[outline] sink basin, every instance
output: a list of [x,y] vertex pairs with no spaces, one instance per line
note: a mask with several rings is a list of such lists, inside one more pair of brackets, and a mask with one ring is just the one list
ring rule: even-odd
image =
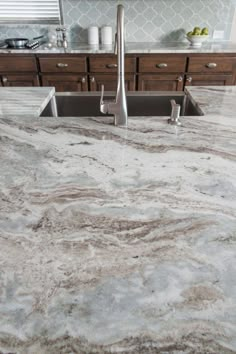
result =
[[[193,101],[191,97],[183,92],[179,93],[170,94],[170,92],[128,92],[127,96],[128,116],[165,116],[169,117],[171,113],[171,106],[170,99],[175,99],[176,103],[181,105],[181,116],[198,116],[203,114],[197,103]],[[84,93],[74,92],[69,92],[65,93],[56,93],[55,98],[57,109],[57,115],[60,117],[92,117],[105,116],[100,111],[100,92],[88,92]],[[54,116],[52,100],[45,108],[41,115],[41,116],[46,117]],[[104,95],[106,99],[111,99],[115,97],[115,93],[108,92]]]

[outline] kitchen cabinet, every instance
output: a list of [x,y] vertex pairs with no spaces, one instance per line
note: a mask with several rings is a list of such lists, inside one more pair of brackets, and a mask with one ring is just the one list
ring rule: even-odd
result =
[[81,56],[74,56],[66,55],[68,56],[61,55],[54,57],[47,56],[45,57],[39,57],[40,72],[45,73],[57,73],[62,74],[69,73],[67,74],[74,73],[86,73],[87,71],[87,67],[86,58],[85,56],[79,57]]
[[34,74],[6,74],[2,75],[2,82],[4,87],[10,87],[8,86],[17,87],[24,87],[39,86],[39,80],[38,75]]
[[36,59],[34,56],[25,56],[14,54],[9,54],[5,55],[0,55],[0,75],[4,72],[14,73],[33,72],[37,73],[38,71]]
[[54,86],[57,92],[71,92],[69,91],[75,92],[88,91],[88,84],[87,75],[65,74],[60,74],[62,75],[56,74],[57,75],[51,74],[42,74],[41,78],[42,82],[42,86]]
[[[93,91],[101,91],[101,85],[104,85],[104,91],[117,91],[117,57],[114,55],[94,55],[89,58],[89,70],[90,76],[89,74],[90,90]],[[127,91],[135,91],[136,87],[136,57],[127,56],[125,59],[125,85]]]
[[230,57],[225,55],[223,56],[218,56],[214,54],[215,55],[199,55],[192,57],[189,58],[188,66],[187,71],[191,73],[204,73],[208,74],[217,73],[232,73],[235,67],[236,61],[236,57]]
[[155,74],[140,74],[138,78],[138,90],[141,91],[181,91],[183,90],[184,78],[183,74],[178,75],[174,74],[163,74],[159,75]]
[[234,79],[233,75],[227,74],[213,74],[209,75],[199,74],[191,74],[186,76],[185,85],[186,86],[220,86],[233,85],[234,83]]
[[218,86],[233,85],[235,80],[236,57],[224,55],[196,55],[189,58],[187,71],[185,83],[185,86]]
[[158,74],[169,73],[184,73],[186,68],[186,59],[185,55],[177,55],[173,54],[169,55],[157,54],[159,55],[148,54],[150,55],[140,56],[139,59],[139,72],[142,73],[154,73]]
[[[117,75],[113,74],[112,75],[108,74],[93,74],[89,76],[90,86],[90,91],[101,91],[101,85],[104,85],[104,90],[107,91],[116,91],[117,89]],[[135,75],[133,74],[126,74],[125,77],[125,86],[127,91],[135,91],[136,86],[136,82]]]
[[87,59],[85,56],[63,55],[52,56],[39,56],[39,63],[42,85],[45,86],[54,86],[57,92],[76,91],[78,92],[83,91],[88,91],[87,66]]
[[[112,73],[116,74],[117,72],[117,56],[112,54],[110,55],[91,55],[89,58],[89,71],[92,73]],[[125,72],[128,73],[132,73],[136,72],[136,58],[131,56],[126,56],[125,59]]]
[[138,85],[138,91],[182,91],[184,86],[184,75],[186,68],[186,59],[185,55],[165,55],[160,54],[156,55],[150,55],[140,56],[139,58]]
[[[72,91],[101,91],[101,85],[104,85],[105,91],[116,91],[117,87],[117,56],[113,54],[64,54],[0,54],[0,86],[55,86],[57,92]],[[236,55],[232,53],[223,54],[221,53],[212,54],[198,53],[185,53],[181,54],[171,53],[169,54],[127,54],[125,57],[125,85],[127,91],[183,91],[185,86],[195,85],[203,86],[236,85]]]
[[40,84],[38,75],[38,71],[37,64],[35,56],[15,55],[11,55],[0,55],[0,72],[1,82],[2,86],[39,86]]

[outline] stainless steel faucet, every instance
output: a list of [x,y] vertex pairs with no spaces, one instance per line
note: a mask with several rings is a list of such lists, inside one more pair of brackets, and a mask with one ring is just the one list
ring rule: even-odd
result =
[[101,86],[102,90],[101,95],[100,106],[100,110],[102,113],[113,114],[115,118],[115,125],[127,126],[128,120],[127,107],[127,103],[125,89],[125,74],[124,63],[125,59],[124,40],[124,7],[121,5],[117,5],[117,32],[115,42],[117,50],[118,61],[117,72],[118,77],[116,97],[115,100],[103,100],[104,94],[104,85]]

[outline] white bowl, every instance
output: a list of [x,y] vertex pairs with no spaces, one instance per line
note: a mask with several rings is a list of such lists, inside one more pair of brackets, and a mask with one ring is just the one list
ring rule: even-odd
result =
[[206,41],[209,37],[209,35],[187,35],[187,39],[188,39],[192,46],[196,46],[198,47],[202,45],[202,43]]

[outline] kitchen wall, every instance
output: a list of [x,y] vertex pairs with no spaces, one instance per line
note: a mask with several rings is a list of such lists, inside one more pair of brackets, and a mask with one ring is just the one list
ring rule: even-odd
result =
[[[236,5],[235,8],[233,20],[231,31],[230,41],[231,39],[231,41],[236,42]],[[236,0],[234,0],[235,2],[235,6],[236,4]]]
[[[232,37],[231,32],[234,22],[234,15],[236,4],[236,0],[119,0],[63,0],[64,16],[65,24],[69,31],[72,42],[87,42],[87,27],[94,24],[100,26],[107,24],[112,25],[115,29],[116,9],[116,5],[121,2],[125,7],[126,35],[126,40],[130,42],[140,42],[165,41],[181,40],[186,30],[191,30],[195,25],[206,26],[211,30],[215,29],[224,31],[224,39],[228,40]],[[31,38],[47,31],[49,27],[41,26],[18,26],[11,25],[7,26],[0,26],[0,39],[8,37],[22,36]],[[50,28],[55,29],[51,25]]]

